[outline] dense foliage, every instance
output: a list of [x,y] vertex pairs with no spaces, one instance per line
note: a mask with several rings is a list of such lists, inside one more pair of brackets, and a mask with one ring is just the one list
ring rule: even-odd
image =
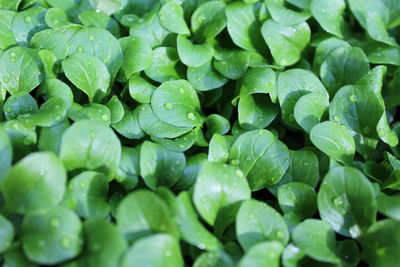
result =
[[386,267],[400,266],[400,126],[397,108],[400,104],[400,0],[40,0],[0,0],[0,263],[7,267],[58,265],[66,267],[176,267],[191,266],[200,267],[355,266],[363,264]]

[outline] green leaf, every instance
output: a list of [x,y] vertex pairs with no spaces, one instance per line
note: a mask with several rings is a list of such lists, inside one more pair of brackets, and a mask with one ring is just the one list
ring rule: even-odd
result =
[[343,13],[346,5],[344,0],[312,0],[310,8],[311,12],[314,17],[325,31],[329,33],[337,36],[341,39],[343,36],[342,30],[344,23]]
[[198,174],[194,188],[193,195],[193,201],[198,212],[207,223],[214,226],[218,214],[221,210],[226,209],[230,206],[240,201],[250,198],[250,190],[247,182],[242,172],[234,167],[222,164],[216,163],[205,162],[202,166]]
[[115,94],[107,103],[106,105],[110,110],[111,114],[111,118],[110,119],[112,124],[116,123],[122,120],[124,116],[125,112],[124,108],[121,102]]
[[205,134],[208,139],[212,138],[214,134],[220,134],[222,135],[227,133],[230,129],[230,122],[224,117],[220,115],[216,114],[212,114],[206,118],[205,122],[207,126],[207,130],[206,134]]
[[175,33],[180,34],[188,34],[190,33],[189,28],[188,28],[184,19],[184,13],[182,8],[179,4],[174,1],[168,1],[168,2],[164,4],[161,8],[159,12],[159,17],[161,25],[168,30]]
[[336,253],[336,242],[335,235],[331,227],[327,222],[319,220],[313,219],[308,219],[297,225],[292,234],[293,240],[296,246],[303,250],[305,254],[311,258],[319,261],[324,262],[335,264],[339,264],[340,261]]
[[223,86],[228,80],[220,74],[215,70],[210,62],[206,62],[204,65],[197,67],[189,67],[187,71],[187,77],[188,81],[192,84],[195,90],[200,91],[207,91],[215,89]]
[[64,163],[67,170],[69,171],[81,168],[92,170],[100,171],[106,174],[110,179],[114,176],[119,165],[121,152],[121,145],[119,140],[112,130],[108,127],[100,123],[87,120],[81,120],[76,122],[64,132],[62,139],[60,151],[60,157]]
[[301,53],[310,41],[311,31],[307,23],[303,22],[290,26],[285,26],[277,23],[269,19],[263,23],[261,30],[263,36],[267,44],[276,63],[282,66],[289,66],[295,64],[301,58]]
[[230,36],[235,44],[240,47],[247,50],[252,51],[261,50],[265,47],[260,31],[260,26],[256,17],[253,5],[247,4],[240,2],[230,3],[225,9],[225,12],[227,20],[227,28]]
[[[134,21],[130,27],[130,36],[144,39],[148,45],[152,48],[158,47],[163,44],[166,38],[170,33],[167,29],[162,26],[161,25],[158,14],[159,8],[154,8],[153,10],[146,14],[140,19]],[[156,0],[150,0],[152,1],[144,0],[138,0],[142,2],[139,4],[143,6],[147,3],[151,3],[156,4]],[[144,13],[138,13],[141,15]]]
[[153,80],[161,83],[166,81],[177,80],[181,76],[176,67],[177,62],[179,61],[179,57],[177,52],[175,48],[169,47],[158,47],[153,50],[153,55],[151,68],[147,68],[144,72],[149,78]]
[[289,166],[289,159],[290,161],[289,151],[285,145],[280,141],[270,132],[266,130],[255,130],[242,134],[235,142],[230,151],[230,164],[237,166],[242,170],[248,181],[252,191],[256,191],[279,182]]
[[284,1],[278,0],[270,0],[265,2],[266,5],[271,16],[273,20],[279,24],[286,26],[290,26],[293,25],[298,24],[305,21],[309,18],[310,18],[311,14],[309,10],[303,10],[299,12],[284,7]]
[[162,145],[166,149],[178,152],[182,152],[186,151],[192,147],[195,143],[197,140],[200,129],[201,128],[197,127],[189,132],[182,135],[173,139],[159,138],[155,137],[151,137],[152,140],[157,143]]
[[330,96],[334,96],[341,87],[345,85],[353,84],[369,71],[369,65],[368,60],[366,56],[363,51],[359,48],[337,48],[330,53],[321,65],[320,69],[320,73],[321,79],[324,84],[329,92]]
[[103,96],[107,94],[110,82],[110,75],[105,65],[97,58],[93,56],[83,53],[75,53],[67,58],[62,62],[62,66],[67,77],[72,83],[86,94],[91,102],[95,99]]
[[250,63],[250,58],[251,54],[249,52],[241,50],[234,50],[223,54],[215,58],[213,62],[214,62],[213,66],[218,72],[227,78],[234,80],[241,78],[245,74]]
[[5,217],[2,215],[0,215],[0,253],[2,253],[7,250],[10,246],[14,237],[14,228],[10,221]]
[[120,35],[120,27],[118,23],[111,17],[106,15],[106,14],[92,10],[88,10],[83,12],[79,14],[79,19],[82,23],[84,25],[88,27],[102,28],[107,30],[112,33],[115,37],[119,37]]
[[162,121],[173,126],[180,127],[194,127],[202,125],[203,119],[200,109],[200,102],[197,94],[191,85],[185,80],[179,80],[177,81],[171,81],[162,83],[153,93],[151,100],[151,107],[156,117],[157,117]]
[[185,165],[185,157],[182,152],[178,152],[172,151],[167,149],[161,145],[146,141],[141,145],[140,160],[140,167],[141,175],[146,185],[155,191],[157,187],[162,186],[171,187],[179,180],[182,175]]
[[231,136],[226,136],[218,134],[214,134],[211,139],[209,145],[208,161],[215,162],[223,163],[227,163],[229,161],[229,157],[230,149],[235,139]]
[[383,214],[395,220],[399,220],[400,218],[400,196],[398,195],[387,195],[383,193],[380,193],[377,197],[376,199],[378,207],[378,211]]
[[140,127],[138,119],[139,113],[140,112],[138,108],[137,108],[132,111],[130,110],[126,110],[125,109],[123,118],[118,122],[112,125],[112,126],[117,132],[123,136],[128,139],[139,139],[144,138],[145,134]]
[[13,149],[13,160],[17,161],[21,159],[30,153],[34,151],[37,138],[36,130],[32,127],[28,127],[20,121],[16,120],[9,120],[1,125],[6,132],[11,142]]
[[191,20],[191,27],[192,31],[196,37],[200,42],[208,42],[214,39],[226,26],[225,3],[220,1],[207,1],[198,6],[198,7],[192,15]]
[[41,63],[37,50],[24,47],[14,47],[7,50],[0,55],[0,84],[11,94],[21,91],[30,92],[42,82],[43,78],[42,72],[40,67]]
[[308,218],[312,217],[315,214],[317,206],[317,196],[313,188],[305,183],[295,182],[290,182],[278,187],[277,196],[280,208],[285,214],[290,212],[296,214],[299,219]]
[[[383,66],[378,66],[365,74],[355,85],[350,86],[346,86],[340,89],[332,101],[329,111],[330,119],[338,122],[346,126],[351,132],[354,138],[356,145],[356,150],[366,158],[370,158],[374,152],[378,137],[377,126],[383,115],[385,108],[381,93],[381,89],[386,68]],[[381,133],[382,137],[386,137],[385,128]],[[379,128],[383,126],[382,124]]]
[[47,25],[51,28],[55,29],[60,28],[66,26],[72,25],[68,20],[67,14],[62,9],[58,8],[51,8],[49,9],[48,9],[46,14],[45,17],[45,21]]
[[77,266],[85,266],[94,265],[100,267],[114,266],[119,264],[120,259],[127,247],[127,244],[115,225],[106,220],[97,219],[85,221],[83,228],[83,232],[85,239],[85,246],[80,257],[76,261],[80,264]]
[[166,123],[157,118],[153,112],[151,106],[146,104],[139,107],[139,124],[142,130],[147,134],[153,137],[162,138],[174,138],[182,135],[192,130],[192,128],[186,127],[176,127],[172,125]]
[[351,10],[353,14],[361,25],[367,32],[370,37],[375,40],[381,42],[391,45],[397,45],[395,39],[388,34],[387,30],[389,22],[389,10],[381,0],[372,0],[367,2],[359,0],[349,0],[349,5]]
[[377,64],[388,64],[400,66],[400,48],[381,43],[374,41],[369,41],[364,44],[362,48],[366,54],[368,59],[370,63]]
[[3,9],[17,10],[18,7],[21,2],[21,0],[1,0],[0,3],[0,8]]
[[59,154],[59,153],[61,142],[62,135],[65,131],[70,125],[70,124],[67,119],[62,123],[58,124],[51,127],[45,127],[41,128],[38,143],[38,147],[40,151],[50,151],[56,153],[54,154]]
[[274,121],[277,116],[279,112],[278,106],[274,105],[271,101],[269,97],[263,94],[253,94],[246,96],[241,96],[239,100],[238,109],[238,119],[240,127],[247,130],[263,129],[270,125]]
[[61,31],[52,29],[48,29],[39,32],[34,35],[30,41],[31,47],[39,49],[46,49],[50,51],[55,55],[57,59],[61,60],[66,58],[69,54],[70,48],[69,39],[67,35]]
[[0,13],[0,49],[5,50],[9,47],[15,45],[16,43],[12,30],[12,22],[14,18],[17,13],[13,11],[5,10],[1,10]]
[[310,135],[311,142],[319,149],[333,159],[342,162],[342,163],[350,165],[353,159],[355,152],[355,145],[353,137],[350,134],[345,127],[333,122],[327,121],[322,123],[318,124],[312,128]]
[[186,66],[191,67],[200,67],[206,63],[211,61],[213,54],[213,47],[208,44],[197,44],[199,45],[192,44],[192,42],[182,35],[178,35],[177,40],[177,49],[180,59]]
[[45,21],[45,15],[47,10],[44,7],[36,6],[17,13],[13,20],[12,25],[12,30],[15,39],[19,45],[27,45],[35,33],[43,30],[47,28]]
[[268,93],[272,92],[275,85],[276,80],[276,76],[274,72],[271,68],[267,67],[258,67],[250,70],[244,75],[241,81],[240,90],[240,96],[244,96],[257,93]]
[[18,117],[23,116],[27,116],[38,111],[38,106],[36,101],[29,93],[22,91],[14,94],[7,98],[5,102],[3,107],[5,116],[7,120],[17,119]]
[[329,106],[329,102],[328,98],[324,95],[320,93],[308,93],[310,94],[303,95],[297,102],[294,107],[294,117],[297,123],[308,133],[310,133],[312,128],[319,123],[327,111]]
[[182,236],[182,239],[192,245],[196,246],[197,248],[212,251],[219,249],[222,246],[218,239],[205,228],[200,222],[197,217],[196,212],[191,202],[191,200],[187,192],[181,192],[176,199],[177,203],[177,222],[178,228]]
[[91,171],[87,171],[79,174],[71,179],[68,185],[68,192],[74,204],[74,208],[77,214],[82,217],[87,219],[96,218],[104,218],[108,215],[110,207],[107,201],[108,186],[108,182],[107,178],[104,174]]
[[227,267],[234,266],[234,262],[233,261],[229,256],[229,255],[222,250],[215,250],[217,251],[207,252],[203,253],[197,257],[195,263],[194,261],[193,267]]
[[400,224],[399,221],[389,219],[385,219],[378,222],[371,226],[366,234],[362,239],[362,246],[364,250],[363,256],[366,261],[375,266],[396,266],[400,259],[399,254],[396,253],[400,244],[399,240],[400,234],[399,228]]
[[0,166],[3,166],[0,170],[0,182],[7,173],[11,167],[12,163],[13,155],[13,150],[10,139],[9,138],[6,131],[0,126],[0,156],[1,154],[0,161]]
[[126,37],[119,39],[119,42],[123,52],[124,56],[124,61],[121,67],[121,71],[124,75],[125,79],[129,80],[132,75],[136,73],[147,69],[151,67],[153,58],[152,51],[151,47],[148,46],[147,42],[143,39],[136,37]]
[[97,122],[108,126],[110,124],[110,120],[111,114],[109,108],[105,105],[94,103],[90,103],[83,106],[80,105],[76,103],[73,103],[69,109],[68,112],[68,117],[72,120],[76,121],[83,120],[89,120]]
[[26,116],[22,119],[27,126],[33,126],[50,127],[58,124],[64,120],[66,116],[67,111],[67,107],[65,101],[60,97],[55,96],[51,98],[41,105],[41,106],[37,112],[30,114]]
[[295,106],[301,97],[310,93],[319,93],[328,98],[328,94],[325,88],[321,82],[312,72],[302,69],[291,69],[281,73],[278,77],[277,86],[278,94],[278,98],[281,108],[282,116],[286,123],[294,127],[298,127],[295,121],[294,112]]
[[1,187],[1,191],[8,209],[13,212],[24,214],[32,214],[45,212],[58,204],[62,199],[65,191],[66,183],[66,173],[64,167],[61,162],[53,153],[47,152],[37,152],[29,155],[14,165],[2,181]]
[[116,76],[120,68],[123,63],[123,52],[121,47],[118,41],[111,33],[106,30],[102,29],[90,28],[82,28],[72,35],[70,42],[70,55],[78,52],[83,53],[93,56],[97,57],[107,68],[111,78],[108,79],[113,80]]
[[121,267],[125,267],[132,266],[132,264],[143,266],[154,267],[184,267],[184,262],[180,251],[180,247],[178,241],[173,236],[166,234],[157,234],[152,236],[141,239],[131,246],[127,251],[122,261]]
[[175,191],[176,190],[180,191],[187,190],[191,189],[196,180],[197,177],[200,169],[203,163],[207,161],[207,154],[202,153],[198,153],[191,156],[188,156],[186,161],[186,165],[182,176],[178,181],[179,182],[175,183],[172,189]]
[[257,244],[266,241],[277,241],[282,245],[286,245],[289,240],[289,230],[284,220],[280,214],[271,207],[264,203],[251,199],[243,202],[237,215],[236,222],[236,230],[238,241],[245,251],[249,252]]
[[22,222],[22,243],[24,251],[29,259],[35,262],[48,265],[60,263],[73,258],[81,252],[82,246],[81,232],[82,228],[80,219],[75,213],[68,209],[61,207],[56,207],[43,214],[33,215],[27,215]]
[[111,15],[117,11],[122,7],[122,4],[120,0],[89,0],[89,2],[93,8],[94,9],[98,12],[102,12],[106,14],[107,15]]
[[335,231],[341,234],[349,237],[356,238],[363,234],[375,221],[377,209],[377,205],[372,185],[366,177],[357,169],[350,167],[337,167],[330,170],[324,179],[318,194],[318,207],[319,213],[322,219],[330,223]]
[[176,227],[176,223],[165,202],[156,194],[150,191],[144,190],[139,190],[130,194],[122,200],[118,207],[116,216],[118,228],[127,240],[135,240],[145,236],[161,232],[165,232],[177,236],[178,232]]
[[129,80],[129,93],[132,98],[138,102],[144,104],[149,104],[151,101],[151,97],[156,87],[141,77],[136,75],[132,75]]
[[254,266],[255,267],[280,267],[280,257],[283,250],[283,247],[281,243],[274,241],[268,241],[266,242],[259,243],[250,248],[249,250],[238,263],[238,267]]

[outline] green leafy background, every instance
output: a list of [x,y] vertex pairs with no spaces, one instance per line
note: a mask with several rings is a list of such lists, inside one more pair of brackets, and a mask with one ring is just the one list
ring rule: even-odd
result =
[[0,265],[10,267],[43,266],[88,267],[136,266],[141,267],[217,267],[372,266],[385,267],[398,266],[400,259],[400,116],[400,1],[394,0],[0,0]]

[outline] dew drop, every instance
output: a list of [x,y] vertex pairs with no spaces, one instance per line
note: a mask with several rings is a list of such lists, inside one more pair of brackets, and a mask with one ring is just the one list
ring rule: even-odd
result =
[[244,177],[244,173],[239,169],[237,169],[236,172],[237,176],[240,177]]
[[16,57],[16,52],[11,52],[10,55],[10,57],[13,57],[11,58]]
[[341,197],[339,196],[335,198],[334,198],[333,202],[335,206],[339,207],[339,206],[343,205],[343,201]]
[[264,130],[260,129],[259,131],[258,129],[258,134],[261,135],[262,135],[266,132]]
[[107,114],[103,114],[102,113],[101,118],[103,121],[108,121],[109,120],[109,116]]
[[385,135],[385,131],[381,128],[379,128],[377,132],[378,132],[378,136],[381,137],[383,137]]
[[9,82],[9,78],[6,76],[5,75],[2,79],[4,83],[8,83]]
[[201,249],[201,250],[205,249],[205,245],[201,243],[199,243],[198,245],[197,243],[197,248]]
[[191,112],[190,111],[187,115],[187,118],[190,120],[195,120],[196,118],[196,116]]
[[236,166],[238,166],[240,162],[238,159],[233,159],[230,161],[231,165]]
[[90,136],[92,139],[96,138],[96,134],[93,130],[90,134]]
[[276,233],[276,236],[280,239],[282,239],[284,235],[282,231],[280,230],[279,229]]
[[80,44],[77,48],[78,52],[84,52],[84,49]]
[[92,41],[96,38],[92,35],[91,35],[87,38]]
[[334,120],[339,122],[340,120],[339,116],[335,115],[334,118]]
[[18,123],[13,123],[11,126],[12,129],[17,130],[19,127]]
[[92,61],[88,61],[88,64],[91,65],[94,63]]
[[81,180],[79,184],[80,188],[84,188],[86,185],[86,183],[82,181]]
[[63,237],[65,238],[62,238],[61,242],[61,246],[65,249],[66,249],[70,248],[71,244],[71,242],[69,238],[67,237]]
[[306,88],[307,84],[306,83],[302,83],[301,86],[304,88]]
[[179,91],[181,94],[184,94],[185,92],[184,88],[180,88]]
[[26,16],[24,19],[25,22],[27,23],[31,23],[32,21],[32,17],[30,16]]
[[164,108],[167,110],[172,110],[174,106],[173,103],[169,102],[167,102],[164,104]]
[[356,96],[352,94],[352,95],[349,96],[349,100],[354,103],[354,102],[358,101],[356,100]]
[[58,218],[54,218],[50,220],[50,226],[53,228],[58,228],[60,225],[60,220]]
[[57,117],[56,115],[55,119],[54,117],[55,121],[59,121],[62,120],[62,117],[58,115]]
[[165,253],[166,258],[167,257],[171,256],[171,251],[170,250],[166,250]]

